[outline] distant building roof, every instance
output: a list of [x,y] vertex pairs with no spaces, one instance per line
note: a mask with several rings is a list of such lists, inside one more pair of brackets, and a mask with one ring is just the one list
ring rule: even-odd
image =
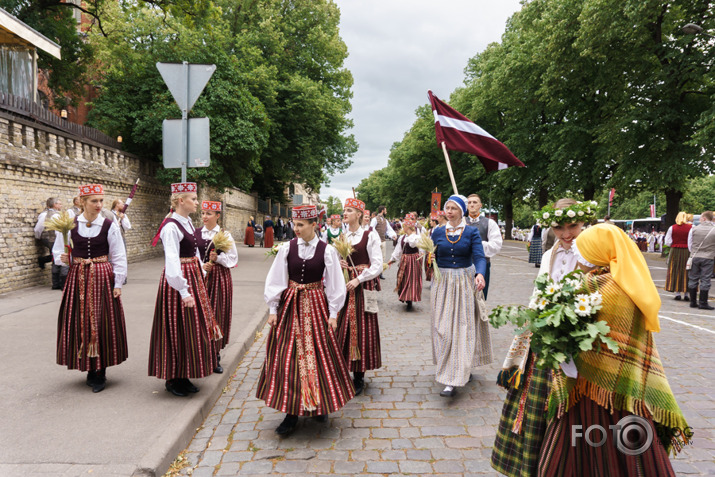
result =
[[38,48],[55,57],[61,60],[60,46],[4,10],[0,7],[0,44],[32,46]]

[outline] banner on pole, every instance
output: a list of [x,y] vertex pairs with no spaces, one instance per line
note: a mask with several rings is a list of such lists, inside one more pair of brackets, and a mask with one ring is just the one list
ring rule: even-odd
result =
[[431,203],[431,213],[433,213],[437,212],[441,210],[441,193],[437,192],[433,192],[432,194]]
[[615,194],[615,188],[611,188],[610,192],[609,193],[609,201],[608,205],[611,206],[613,205],[613,201]]
[[656,216],[656,205],[654,204],[650,204],[650,216],[651,218],[655,218]]

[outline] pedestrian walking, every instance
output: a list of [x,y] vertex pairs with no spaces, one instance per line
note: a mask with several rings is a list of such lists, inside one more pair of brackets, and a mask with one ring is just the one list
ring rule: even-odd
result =
[[267,341],[265,361],[260,374],[256,396],[270,407],[287,414],[276,430],[277,435],[285,436],[293,432],[300,416],[311,416],[322,422],[327,421],[328,414],[341,409],[355,394],[346,363],[341,353],[335,334],[338,312],[345,301],[346,289],[338,255],[334,247],[327,246],[313,231],[318,215],[316,206],[299,206],[291,209],[296,237],[280,247],[266,279],[264,297],[269,307],[269,324],[271,328]]
[[[530,348],[531,333],[526,333],[514,337],[496,382],[508,391],[502,410],[491,457],[491,465],[495,470],[510,477],[537,476],[539,455],[547,425],[545,410],[551,390],[552,371],[536,367],[536,357]],[[576,200],[564,197],[551,206],[544,207],[538,214],[542,227],[550,227],[556,238],[555,245],[544,253],[538,275],[548,274],[552,280],[559,282],[569,273],[579,267],[572,245],[583,229],[585,223],[590,223],[595,217],[594,210],[589,211],[587,204],[578,204]],[[554,216],[556,210],[562,211],[562,215]]]
[[676,217],[675,224],[670,227],[666,233],[665,240],[665,245],[670,247],[670,251],[668,259],[668,266],[665,285],[665,291],[671,292],[675,293],[674,300],[681,300],[681,293],[685,293],[684,300],[690,300],[687,289],[688,274],[686,267],[690,252],[688,249],[688,237],[692,228],[692,224],[688,222],[688,214],[682,210]]
[[492,351],[488,317],[478,314],[477,292],[482,291],[485,285],[486,261],[478,228],[467,226],[464,218],[467,214],[467,199],[460,195],[453,195],[443,204],[448,222],[446,226],[437,227],[432,237],[436,247],[435,258],[441,274],[441,279],[432,285],[431,301],[432,317],[432,341],[433,359],[436,366],[436,381],[446,387],[439,394],[444,397],[454,397],[458,387],[464,386],[471,378],[471,367],[487,365],[492,361]]
[[371,228],[364,230],[360,225],[365,205],[362,201],[352,198],[346,198],[344,205],[343,219],[347,226],[346,237],[354,249],[347,261],[341,260],[341,266],[348,271],[349,281],[346,286],[348,296],[338,318],[338,343],[349,368],[353,373],[353,380],[356,395],[360,394],[365,387],[364,376],[366,371],[378,369],[382,366],[378,314],[366,311],[364,295],[366,289],[369,293],[380,290],[379,276],[382,272],[383,266],[381,247],[382,240],[376,231]]
[[274,244],[274,223],[270,216],[266,216],[266,218],[263,224],[263,244],[264,248],[272,248]]
[[255,228],[256,224],[253,216],[250,216],[245,230],[244,241],[244,245],[251,247],[255,247]]
[[[202,201],[201,212],[203,227],[195,232],[199,254],[203,263],[203,268],[206,273],[205,277],[207,293],[214,315],[223,336],[216,344],[216,365],[213,372],[220,374],[224,372],[220,362],[220,351],[228,344],[231,329],[232,313],[233,284],[230,270],[238,265],[238,257],[235,243],[230,233],[218,225],[222,212],[222,203],[215,201]],[[228,244],[216,243],[220,237]]]
[[527,237],[526,241],[530,243],[529,250],[529,256],[528,263],[534,263],[536,268],[540,267],[542,259],[542,243],[545,238],[545,231],[537,222],[531,229]]
[[[712,279],[715,260],[715,237],[712,211],[704,211],[700,217],[700,224],[690,230],[688,238],[688,248],[690,252],[690,259],[691,265],[688,274],[688,290],[690,301],[690,307],[706,310],[711,310],[715,308],[708,303],[708,297]],[[700,292],[699,302],[697,298],[698,287]]]
[[400,302],[406,303],[408,312],[413,309],[413,302],[417,302],[421,301],[422,288],[422,273],[417,244],[420,237],[416,232],[414,221],[410,220],[402,223],[405,234],[401,235],[394,250],[388,265],[399,261],[395,291],[398,295]]
[[274,228],[275,230],[275,238],[278,242],[283,240],[284,230],[284,225],[283,220],[281,216],[280,215],[276,221]]
[[[610,329],[608,336],[618,344],[618,353],[614,353],[602,342],[593,350],[583,351],[574,359],[578,377],[572,378],[555,371],[547,418],[549,422],[541,450],[538,468],[540,476],[607,476],[611,477],[654,476],[675,476],[668,454],[671,449],[678,453],[691,437],[683,433],[690,429],[674,397],[665,374],[653,335],[660,330],[658,315],[661,301],[642,253],[621,229],[614,225],[598,224],[582,232],[576,240],[574,251],[582,268],[591,271],[586,282],[590,292],[599,291],[602,303],[596,318],[606,322]],[[606,441],[597,446],[583,435],[592,425],[611,430],[626,425],[623,419],[637,420],[642,431],[641,438],[649,431],[653,440],[647,448],[625,435],[615,432],[603,432]],[[622,447],[639,452],[621,452]]]
[[216,365],[217,346],[213,342],[222,338],[218,325],[215,321],[205,285],[195,230],[189,215],[196,212],[198,204],[196,183],[171,184],[171,211],[162,224],[153,243],[161,238],[165,255],[165,266],[161,276],[156,300],[149,352],[149,375],[165,380],[165,389],[176,396],[183,397],[200,390],[190,380],[211,375]]
[[491,258],[500,252],[503,242],[500,228],[496,222],[483,214],[481,214],[482,206],[481,197],[477,194],[471,194],[468,198],[468,215],[464,218],[468,226],[478,227],[486,259],[485,286],[483,290],[485,301],[487,298],[490,280]]
[[127,258],[119,227],[112,221],[101,216],[104,198],[103,186],[99,184],[90,184],[79,187],[82,213],[74,218],[75,227],[69,233],[72,245],[71,255],[66,253],[63,235],[57,231],[53,248],[54,262],[70,265],[58,318],[57,347],[57,363],[68,368],[87,372],[86,383],[95,394],[105,389],[107,368],[121,363],[127,359],[128,352],[125,321],[121,298],[122,285],[127,273]]

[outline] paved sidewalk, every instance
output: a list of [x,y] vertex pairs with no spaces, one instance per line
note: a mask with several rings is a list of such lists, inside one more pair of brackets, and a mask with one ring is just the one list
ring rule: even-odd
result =
[[230,375],[247,349],[253,344],[256,332],[265,323],[267,308],[263,302],[264,278],[272,262],[263,255],[266,250],[239,245],[239,267],[233,270],[234,288],[233,324],[229,346],[222,352],[223,375],[213,375],[195,382],[202,392],[186,398],[176,398],[164,390],[164,382],[147,376],[148,354],[154,305],[164,258],[129,265],[129,279],[122,296],[128,333],[129,359],[117,367],[109,367],[107,389],[94,395],[84,382],[86,375],[55,364],[57,319],[62,293],[43,288],[33,288],[0,296],[0,383],[0,424],[0,475],[6,477],[95,475],[100,476],[162,475],[179,451],[186,446],[220,395]]
[[[380,321],[384,368],[366,374],[367,390],[339,412],[332,414],[328,424],[320,424],[311,419],[301,419],[297,431],[287,439],[278,438],[274,430],[284,417],[255,398],[257,380],[265,355],[266,326],[262,338],[253,345],[233,374],[231,381],[188,447],[174,463],[172,475],[210,476],[215,475],[294,475],[317,474],[346,475],[430,474],[449,475],[497,475],[489,465],[491,449],[505,394],[494,382],[512,335],[510,329],[492,330],[495,363],[473,370],[474,380],[462,389],[454,400],[438,396],[441,387],[434,380],[434,368],[431,359],[429,304],[429,284],[424,289],[422,302],[416,303],[414,311],[408,313],[392,291],[396,271],[394,266],[388,273],[380,298]],[[715,385],[711,379],[714,354],[712,346],[715,329],[715,314],[699,313],[703,316],[677,315],[680,322],[664,319],[657,341],[674,393],[695,431],[695,445],[672,460],[677,474],[715,475]],[[493,261],[489,305],[527,303],[537,270],[526,262],[525,246],[516,242],[506,242],[503,255]],[[664,309],[670,313],[689,310],[664,297]],[[663,262],[649,260],[657,281],[662,274]]]

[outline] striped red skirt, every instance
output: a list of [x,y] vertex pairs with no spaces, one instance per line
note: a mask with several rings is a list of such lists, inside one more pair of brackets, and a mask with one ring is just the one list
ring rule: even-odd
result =
[[[670,462],[668,454],[658,438],[658,434],[652,420],[646,420],[653,434],[653,441],[649,448],[639,455],[627,455],[619,450],[614,439],[613,431],[609,426],[614,426],[623,418],[632,414],[626,411],[615,410],[613,414],[587,397],[583,397],[576,405],[559,419],[555,419],[548,425],[541,450],[539,462],[539,476],[608,477],[657,477],[662,476],[675,477],[675,473]],[[576,445],[572,446],[572,431],[576,425],[580,425],[581,434],[585,434],[588,427],[597,423],[605,429],[606,441],[599,447],[589,445],[583,435],[575,435],[574,440]],[[592,442],[600,442],[603,434],[596,429],[590,432],[589,437]],[[639,443],[633,448],[640,448]],[[635,436],[627,436],[629,440]]]
[[[379,290],[379,279],[374,279],[363,283],[352,292],[348,293],[346,304],[339,313],[338,322],[338,343],[350,370],[354,372],[363,372],[381,367],[380,335],[377,314],[368,313],[364,311],[363,287],[369,290]],[[354,329],[350,326],[351,319],[348,313],[349,303],[351,299],[350,295],[354,295],[355,317],[356,325]],[[350,278],[357,276],[351,272]],[[355,348],[358,352],[354,352],[351,348]]]
[[245,231],[244,244],[250,246],[254,246],[255,244],[255,236],[253,227],[248,226]]
[[417,302],[421,301],[422,285],[422,269],[417,253],[412,254],[402,254],[397,276],[397,281],[395,291],[398,293],[400,301],[406,301]]
[[213,329],[215,322],[201,271],[199,270],[198,259],[182,259],[181,267],[183,276],[188,281],[189,291],[195,300],[195,305],[192,309],[183,307],[180,293],[169,285],[162,271],[155,307],[155,311],[150,343],[148,374],[166,380],[181,378],[201,378],[212,374],[215,367],[218,349],[213,340],[216,336]]
[[354,395],[354,388],[345,362],[341,354],[333,331],[328,322],[329,314],[327,302],[321,283],[315,283],[312,289],[288,288],[283,294],[278,312],[278,322],[272,327],[268,337],[266,358],[259,378],[256,396],[272,408],[285,413],[303,416],[325,415],[341,409]]
[[97,370],[122,363],[128,356],[128,351],[125,322],[121,298],[113,298],[114,278],[113,267],[105,258],[103,262],[83,262],[75,258],[70,267],[63,292],[63,296],[58,317],[57,352],[57,364],[82,371]]
[[206,276],[206,286],[209,299],[214,315],[215,319],[219,326],[224,337],[215,343],[221,350],[228,344],[231,327],[232,317],[232,308],[233,286],[230,269],[215,263]]

